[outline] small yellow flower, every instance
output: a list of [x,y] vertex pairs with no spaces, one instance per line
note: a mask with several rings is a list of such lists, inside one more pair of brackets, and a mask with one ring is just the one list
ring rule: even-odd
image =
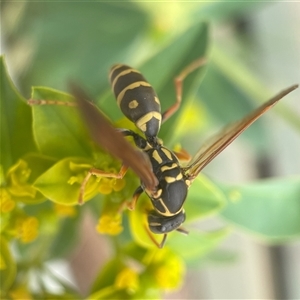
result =
[[139,285],[139,279],[138,275],[136,271],[130,268],[124,268],[117,276],[115,282],[115,287],[118,289],[125,289],[128,293],[133,294],[138,289]]
[[55,212],[60,216],[65,217],[74,217],[76,214],[77,213],[75,208],[74,207],[74,206],[58,204],[55,204],[54,207]]
[[4,213],[7,213],[13,210],[15,206],[15,201],[12,200],[11,196],[8,191],[4,188],[0,188],[0,211]]
[[163,259],[159,262],[157,262],[156,266],[154,273],[154,277],[156,281],[158,286],[163,289],[173,289],[177,288],[181,285],[183,277],[184,277],[184,270],[185,270],[183,261],[180,258],[180,257],[175,254],[170,252],[171,251],[166,251]]
[[123,228],[121,224],[122,218],[121,219],[121,214],[117,214],[111,215],[107,214],[103,214],[100,218],[98,224],[96,228],[98,232],[102,234],[117,235],[123,230]]
[[121,178],[123,179],[114,179],[112,183],[113,190],[117,192],[122,190],[125,186],[126,182],[125,179]]
[[101,194],[106,195],[110,194],[113,190],[111,182],[112,180],[111,178],[107,178],[103,177],[103,179],[102,177],[99,185],[98,190]]
[[15,288],[11,291],[9,293],[10,298],[14,300],[20,300],[18,299],[27,300],[32,300],[33,298],[28,290],[28,288],[24,285],[22,285]]
[[29,243],[36,239],[36,238],[38,235],[38,227],[39,223],[36,217],[26,217],[25,219],[19,220],[18,225],[18,233],[19,237],[23,243]]
[[31,169],[28,167],[28,163],[27,162],[23,160],[19,160],[16,164],[9,169],[7,175],[9,186],[8,184],[8,189],[11,195],[15,196],[16,197],[27,197],[34,198],[36,195],[36,191],[28,182],[31,173]]
[[125,182],[126,183],[125,179],[121,179],[111,178],[101,177],[100,183],[98,189],[98,190],[101,194],[106,195],[110,194],[114,191],[119,192],[117,191],[121,191],[125,186]]

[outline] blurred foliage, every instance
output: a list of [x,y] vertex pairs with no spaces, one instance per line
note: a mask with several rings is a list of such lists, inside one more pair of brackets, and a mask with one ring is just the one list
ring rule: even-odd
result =
[[[54,2],[48,1],[18,2],[2,1],[2,31],[10,67],[22,96],[10,79],[4,61],[1,56],[1,175],[0,206],[1,214],[0,257],[1,297],[7,299],[80,299],[79,292],[51,272],[46,263],[69,255],[76,246],[83,214],[89,208],[99,219],[96,231],[111,235],[114,255],[99,272],[86,299],[148,299],[161,297],[162,292],[179,288],[183,281],[186,267],[198,265],[207,258],[212,259],[213,251],[230,232],[228,225],[207,233],[192,228],[188,237],[175,233],[170,233],[165,248],[158,250],[145,229],[146,211],[151,204],[147,197],[141,197],[134,211],[124,212],[120,209],[133,193],[140,181],[129,171],[123,180],[92,177],[86,188],[83,208],[77,205],[82,181],[91,166],[110,172],[118,172],[120,163],[95,146],[89,137],[75,107],[52,105],[33,105],[31,110],[26,103],[26,98],[62,101],[73,101],[72,97],[63,91],[71,78],[85,87],[95,99],[95,103],[109,116],[116,126],[132,128],[132,124],[124,120],[108,87],[107,71],[112,64],[118,62],[128,63],[141,70],[161,98],[163,111],[173,103],[175,98],[173,79],[186,66],[199,57],[208,57],[207,65],[189,75],[185,81],[182,107],[162,128],[160,136],[168,147],[173,148],[188,135],[203,133],[210,125],[213,118],[225,123],[235,120],[252,109],[256,100],[266,100],[269,93],[250,71],[237,59],[229,55],[216,44],[210,45],[209,20],[216,24],[237,15],[245,14],[266,4],[257,2],[210,2],[181,4],[136,2]],[[218,215],[231,227],[243,228],[267,242],[281,243],[300,235],[299,177],[274,179],[241,185],[214,183],[201,174],[191,187],[185,207],[188,228],[193,221]],[[264,124],[260,120],[246,132],[245,136],[260,151],[268,149],[268,144],[264,138]],[[284,118],[297,129],[300,123],[294,112],[285,109]],[[60,288],[58,293],[53,292],[45,279],[50,277]],[[216,260],[222,260],[225,256],[215,251]],[[200,141],[196,143],[193,135],[193,146],[199,147]],[[166,12],[163,19],[160,11]],[[159,242],[161,237],[154,237]]]

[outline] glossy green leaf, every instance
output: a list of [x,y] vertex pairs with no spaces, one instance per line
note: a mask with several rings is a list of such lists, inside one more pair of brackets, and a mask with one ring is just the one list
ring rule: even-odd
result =
[[[67,156],[76,156],[91,157],[92,150],[89,136],[85,128],[77,108],[63,105],[32,105],[33,115],[33,126],[34,136],[40,151],[44,154],[58,158],[63,158]],[[74,99],[67,94],[49,88],[35,87],[32,93],[32,99],[37,100],[53,100],[65,102],[66,101],[71,101]]]
[[269,242],[276,243],[280,243],[300,235],[300,177],[264,180],[255,183],[236,185],[223,184],[219,185],[226,195],[228,199],[228,204],[221,214],[225,218],[230,222],[235,224],[240,228],[252,233],[262,239]]
[[0,163],[3,167],[3,171],[5,174],[9,167],[13,165],[21,156],[30,151],[34,151],[35,147],[32,134],[31,125],[31,121],[32,119],[30,109],[26,104],[23,97],[18,92],[10,78],[6,69],[3,56],[1,56],[0,60],[1,76],[0,74],[1,82],[0,100],[1,110],[0,114],[1,130],[1,138],[0,149],[1,153],[0,158]]
[[[65,205],[73,205],[78,204],[80,188],[82,182],[88,171],[92,166],[90,161],[81,158],[71,157],[62,160],[55,164],[39,177],[37,179],[34,184],[34,187],[39,190],[42,194],[53,202]],[[85,193],[85,199],[89,199],[96,195],[98,183],[94,176],[88,182],[86,186]]]
[[16,264],[10,252],[8,244],[5,238],[1,236],[0,237],[0,250],[1,248],[0,257],[0,272],[1,284],[0,288],[1,292],[5,292],[6,291],[10,288],[14,281],[16,274]]

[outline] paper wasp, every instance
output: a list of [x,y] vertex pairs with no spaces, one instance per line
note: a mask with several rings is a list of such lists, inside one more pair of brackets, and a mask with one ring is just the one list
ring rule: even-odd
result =
[[[201,170],[208,164],[256,120],[286,95],[298,87],[298,84],[287,88],[242,119],[226,127],[204,144],[197,153],[183,168],[178,160],[183,157],[182,153],[176,153],[163,146],[162,142],[158,137],[161,124],[169,118],[180,106],[182,95],[182,83],[187,75],[204,64],[205,59],[198,59],[188,66],[175,79],[176,101],[169,109],[161,113],[160,101],[154,90],[140,72],[126,65],[121,64],[115,65],[111,68],[109,76],[111,85],[119,107],[125,116],[143,133],[144,137],[128,129],[115,129],[101,112],[89,100],[88,96],[76,85],[71,85],[72,94],[74,95],[85,122],[94,141],[123,162],[120,172],[116,174],[109,173],[95,169],[91,169],[81,185],[79,202],[83,202],[84,187],[92,175],[122,178],[125,174],[127,169],[131,168],[141,179],[141,184],[134,193],[130,206],[133,210],[140,195],[145,191],[152,203],[154,209],[148,212],[148,231],[150,237],[159,248],[163,247],[168,233],[175,230],[180,232],[187,233],[181,226],[186,217],[183,206],[190,186]],[[149,231],[156,234],[163,234],[163,239],[159,245]],[[131,136],[138,149],[134,148],[123,136]],[[47,104],[37,100],[29,100],[29,104]]]

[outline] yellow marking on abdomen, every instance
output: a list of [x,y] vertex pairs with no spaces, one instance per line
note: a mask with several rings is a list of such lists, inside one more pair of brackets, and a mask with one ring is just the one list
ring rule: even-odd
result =
[[142,81],[139,81],[135,82],[131,84],[126,87],[118,94],[117,98],[117,102],[120,107],[120,104],[124,96],[124,95],[126,92],[127,91],[138,87],[141,86],[151,87],[151,86],[148,82]]
[[146,126],[147,122],[153,118],[157,119],[159,122],[160,125],[161,121],[161,114],[158,112],[152,111],[143,116],[139,119],[137,120],[136,125],[139,128],[144,132],[146,131]]
[[167,176],[163,178],[165,179],[167,183],[173,183],[173,182],[181,180],[183,177],[181,173],[179,174],[175,177],[173,177]]
[[134,109],[134,108],[138,107],[139,104],[137,100],[133,100],[131,101],[130,101],[128,105],[130,109]]
[[113,72],[123,66],[125,65],[122,64],[116,64],[112,66],[109,73],[109,79],[111,82],[111,77]]
[[131,68],[124,70],[121,72],[116,76],[111,84],[111,85],[113,89],[117,81],[120,77],[128,74],[132,72],[132,73],[136,73],[140,74],[140,72],[132,68]]

